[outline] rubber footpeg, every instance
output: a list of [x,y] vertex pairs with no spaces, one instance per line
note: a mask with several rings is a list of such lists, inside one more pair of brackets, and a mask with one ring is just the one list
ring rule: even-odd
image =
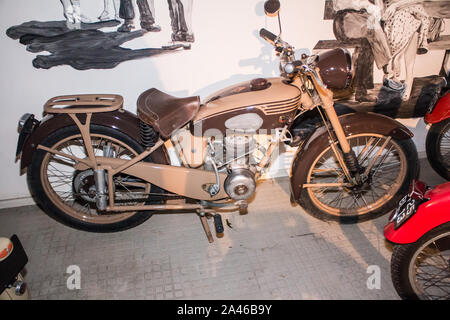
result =
[[219,238],[222,238],[224,234],[224,228],[221,215],[220,214],[216,214],[215,216],[214,214],[214,223],[216,232],[216,236]]

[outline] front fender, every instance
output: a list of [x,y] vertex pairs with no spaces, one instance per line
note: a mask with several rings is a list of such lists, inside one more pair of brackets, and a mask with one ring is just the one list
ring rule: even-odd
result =
[[[371,113],[351,113],[340,116],[339,119],[346,135],[347,136],[364,133],[374,133],[392,137],[398,140],[405,140],[413,137],[413,133],[402,124],[391,118],[383,115]],[[295,155],[292,163],[290,176],[291,188],[291,199],[293,203],[298,200],[300,196],[300,192],[309,170],[305,164],[313,161],[312,157],[317,154],[320,150],[324,150],[329,144],[329,136],[326,128],[322,126],[312,133],[308,139],[299,147]]]
[[[38,145],[49,135],[56,131],[65,127],[75,125],[72,119],[66,114],[58,114],[56,115],[47,115],[33,132],[24,144],[21,157],[21,165],[20,163],[21,174],[25,173],[27,168],[31,163],[33,155]],[[134,114],[125,110],[118,110],[113,112],[99,113],[93,113],[91,121],[91,124],[99,125],[111,128],[122,132],[139,142],[141,141],[140,128],[140,123],[138,117]],[[155,163],[164,164],[170,164],[170,160],[165,148],[160,148],[152,154],[152,158]],[[80,121],[84,122],[85,118],[85,114],[80,114],[79,117]]]
[[425,198],[429,199],[428,201],[420,205],[415,214],[396,230],[394,226],[395,222],[390,222],[384,229],[384,235],[389,241],[398,244],[407,244],[415,242],[421,238],[425,234],[435,228],[446,223],[450,222],[450,212],[448,208],[450,205],[450,183],[446,183],[435,188],[425,194]]

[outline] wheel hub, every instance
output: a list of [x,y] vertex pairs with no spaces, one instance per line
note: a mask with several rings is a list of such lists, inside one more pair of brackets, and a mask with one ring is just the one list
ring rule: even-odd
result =
[[90,203],[96,203],[96,197],[97,193],[95,185],[94,171],[91,169],[76,173],[73,183],[73,187],[77,196],[82,199]]
[[354,185],[350,187],[346,187],[344,188],[346,192],[352,193],[358,195],[362,194],[371,190],[371,186],[372,180],[370,175],[365,177],[365,176],[361,174],[361,183]]

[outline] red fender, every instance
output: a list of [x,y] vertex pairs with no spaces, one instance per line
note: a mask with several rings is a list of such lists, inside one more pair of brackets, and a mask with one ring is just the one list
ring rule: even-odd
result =
[[424,198],[429,200],[419,206],[416,213],[399,228],[396,231],[394,227],[394,222],[389,223],[384,229],[384,235],[391,242],[399,244],[406,244],[415,242],[421,238],[425,234],[431,230],[445,223],[450,222],[450,182],[438,186],[426,192]]
[[440,98],[436,105],[431,113],[427,113],[424,119],[426,123],[431,124],[439,123],[440,122],[448,118],[450,118],[450,93],[447,93],[447,94]]

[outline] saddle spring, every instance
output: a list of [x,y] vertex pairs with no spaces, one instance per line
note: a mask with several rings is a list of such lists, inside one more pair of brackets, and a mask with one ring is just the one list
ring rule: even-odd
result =
[[150,148],[154,146],[158,140],[159,136],[157,132],[154,129],[154,128],[147,124],[142,121],[140,121],[141,142],[142,145],[146,148]]

